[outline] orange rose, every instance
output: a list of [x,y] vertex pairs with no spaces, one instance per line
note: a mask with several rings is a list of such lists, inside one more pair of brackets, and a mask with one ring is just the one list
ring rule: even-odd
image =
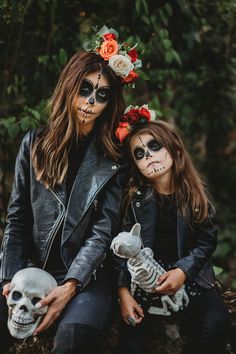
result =
[[129,123],[125,122],[120,122],[118,127],[115,132],[116,137],[118,138],[121,143],[122,143],[124,139],[125,139],[127,135],[129,135],[130,130],[130,126]]
[[132,72],[131,70],[127,77],[123,77],[122,80],[123,83],[130,83],[137,79],[139,75],[132,70]]
[[109,40],[105,40],[102,44],[100,48],[99,52],[101,56],[104,60],[109,60],[112,56],[117,54],[119,49],[118,44],[115,40],[111,39]]

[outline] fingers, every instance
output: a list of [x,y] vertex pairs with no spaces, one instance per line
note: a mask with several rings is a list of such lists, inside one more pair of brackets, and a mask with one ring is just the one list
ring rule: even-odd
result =
[[165,273],[161,275],[158,279],[157,285],[158,283],[158,285],[162,283],[167,279],[169,275],[168,272],[165,272]]
[[134,309],[136,313],[137,313],[139,318],[141,317],[142,319],[144,317],[144,313],[142,308],[138,304],[134,306]]
[[122,314],[122,317],[126,324],[130,325],[134,327],[135,327],[135,325],[141,322],[144,317],[144,313],[142,308],[137,304],[138,305],[134,305],[132,309],[129,310],[129,311]]
[[10,287],[11,283],[8,283],[3,286],[2,295],[6,297],[7,297],[10,291]]
[[52,294],[47,295],[46,297],[42,299],[37,303],[36,303],[35,307],[38,309],[43,307],[46,306],[47,306],[55,300],[55,296]]
[[57,311],[53,309],[49,309],[40,325],[37,327],[34,333],[34,335],[36,335],[44,331],[50,327],[59,316],[60,313]]

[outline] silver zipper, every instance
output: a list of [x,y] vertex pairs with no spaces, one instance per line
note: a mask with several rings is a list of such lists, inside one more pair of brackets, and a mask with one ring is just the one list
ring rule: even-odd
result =
[[[135,210],[133,205],[134,201],[131,201],[132,210],[134,215],[135,221],[137,224],[138,222],[136,215]],[[145,247],[143,241],[141,234],[140,233],[140,238],[142,246],[143,249]]]
[[97,191],[90,203],[86,206],[88,207],[86,208],[81,216],[80,220],[77,222],[81,222],[80,221],[83,217],[86,212],[95,199],[97,195],[103,187],[116,173],[119,169],[119,167],[118,165],[116,170],[114,170],[114,171],[106,181],[104,181],[104,182]]
[[53,242],[60,227],[63,219],[65,215],[65,207],[61,200],[55,192],[50,188],[49,189],[59,202],[62,207],[62,212],[59,216],[57,220],[54,225],[53,229],[51,230],[51,234],[49,239],[47,248],[45,252],[45,258],[42,269],[43,268],[44,269],[46,265],[49,255]]
[[216,286],[214,284],[210,282],[206,279],[199,275],[198,276],[199,278],[208,284],[212,287]]
[[1,267],[1,280],[3,280],[3,269],[5,269],[5,261],[4,250],[6,242],[7,242],[6,239],[9,238],[9,234],[8,236],[4,236],[4,238],[2,244],[1,251],[2,255],[1,264],[2,262]]
[[104,261],[106,257],[106,253],[104,253],[104,254],[97,264],[96,264],[95,268],[91,274],[91,275],[86,282],[82,284],[82,289],[86,287],[90,281],[92,276],[94,276],[94,280],[96,280],[96,273],[99,267],[102,266],[102,262]]

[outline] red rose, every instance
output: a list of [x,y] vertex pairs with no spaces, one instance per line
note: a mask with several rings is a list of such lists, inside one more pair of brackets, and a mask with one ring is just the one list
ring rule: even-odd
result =
[[111,33],[108,33],[103,35],[104,40],[109,40],[114,39],[115,41],[116,37],[115,34]]
[[138,57],[137,51],[134,49],[130,49],[132,50],[128,51],[128,55],[130,56],[131,60],[132,63],[136,61]]
[[134,108],[133,108],[128,111],[130,112],[127,112],[127,114],[129,117],[128,122],[129,120],[130,124],[135,124],[139,121],[141,117],[138,109]]
[[125,83],[131,83],[137,79],[139,75],[132,70],[126,77],[122,78],[122,82]]
[[151,120],[151,116],[150,112],[146,109],[147,108],[141,107],[139,110],[141,116],[144,117],[145,117],[146,120],[149,121]]

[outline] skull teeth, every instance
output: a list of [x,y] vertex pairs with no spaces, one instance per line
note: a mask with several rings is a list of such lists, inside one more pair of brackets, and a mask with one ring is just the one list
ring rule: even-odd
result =
[[18,321],[11,319],[11,322],[13,326],[18,327],[29,327],[33,324],[34,324],[35,321],[27,322],[23,322],[26,320],[21,321],[23,320],[18,319]]

